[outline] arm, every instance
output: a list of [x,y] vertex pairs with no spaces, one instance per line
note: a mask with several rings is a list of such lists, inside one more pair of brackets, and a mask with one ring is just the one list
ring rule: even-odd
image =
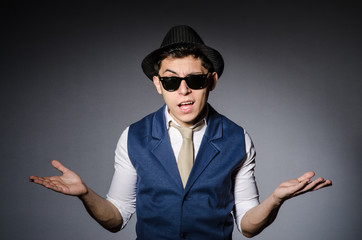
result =
[[83,195],[79,196],[80,199],[83,203],[89,214],[101,225],[108,230],[112,232],[116,232],[120,231],[123,223],[123,220],[118,210],[112,203],[96,194],[94,191],[87,187],[87,193]]
[[242,219],[241,224],[241,228],[244,236],[248,237],[252,237],[260,233],[264,229],[272,223],[275,219],[280,208],[284,201],[291,198],[304,193],[320,189],[324,187],[329,186],[332,184],[331,180],[325,180],[321,177],[311,182],[311,178],[315,175],[314,172],[307,172],[297,179],[292,179],[284,182],[267,198],[259,205],[253,208],[246,212]]
[[70,170],[54,159],[51,164],[57,169],[63,173],[61,176],[46,177],[30,176],[30,181],[34,182],[54,191],[68,195],[74,196],[78,196],[91,216],[99,223],[105,228],[113,232],[119,231],[122,225],[123,220],[117,208],[110,202],[103,198],[99,196],[93,191],[84,184],[79,176],[74,172]]

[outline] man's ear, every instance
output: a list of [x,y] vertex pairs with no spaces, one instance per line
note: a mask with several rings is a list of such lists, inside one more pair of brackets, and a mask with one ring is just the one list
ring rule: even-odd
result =
[[159,76],[153,76],[153,82],[158,93],[161,94],[162,94],[162,90],[161,87],[162,89],[161,83],[158,77]]
[[218,79],[218,74],[215,72],[213,72],[211,77],[212,83],[209,87],[209,91],[211,91],[215,89]]

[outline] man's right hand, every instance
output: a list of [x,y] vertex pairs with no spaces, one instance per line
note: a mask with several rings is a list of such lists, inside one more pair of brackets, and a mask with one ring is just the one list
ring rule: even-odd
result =
[[45,177],[31,176],[29,178],[30,181],[41,185],[52,190],[65,194],[74,196],[78,196],[83,203],[89,214],[99,223],[105,228],[112,232],[116,232],[120,230],[123,222],[122,216],[120,214],[119,210],[109,201],[99,196],[93,191],[84,184],[79,176],[74,172],[62,165],[59,161],[53,160],[51,164],[63,174],[60,176]]
[[63,165],[57,160],[53,160],[52,163],[53,167],[59,170],[63,174],[60,176],[45,177],[31,176],[29,178],[30,181],[41,185],[47,188],[64,194],[76,196],[80,196],[86,194],[88,190],[86,186],[82,181],[80,177],[74,172],[70,170]]

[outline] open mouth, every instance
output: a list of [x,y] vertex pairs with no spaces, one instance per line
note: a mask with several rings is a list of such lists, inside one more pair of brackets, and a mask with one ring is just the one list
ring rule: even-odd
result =
[[194,104],[194,102],[190,101],[186,102],[183,102],[178,105],[180,107],[185,107],[190,106]]

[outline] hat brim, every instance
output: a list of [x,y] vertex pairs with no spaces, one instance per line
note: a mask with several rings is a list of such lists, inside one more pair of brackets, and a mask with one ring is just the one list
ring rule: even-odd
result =
[[201,53],[210,61],[213,66],[214,70],[218,75],[219,78],[223,72],[224,67],[224,63],[223,59],[221,55],[218,51],[203,44],[193,43],[174,43],[176,44],[171,44],[157,49],[149,54],[143,59],[142,63],[142,67],[143,71],[150,80],[153,80],[153,76],[157,76],[158,74],[159,73],[155,71],[155,64],[158,64],[159,58],[160,55],[164,52],[168,50],[177,46],[190,46],[195,47],[200,50]]

